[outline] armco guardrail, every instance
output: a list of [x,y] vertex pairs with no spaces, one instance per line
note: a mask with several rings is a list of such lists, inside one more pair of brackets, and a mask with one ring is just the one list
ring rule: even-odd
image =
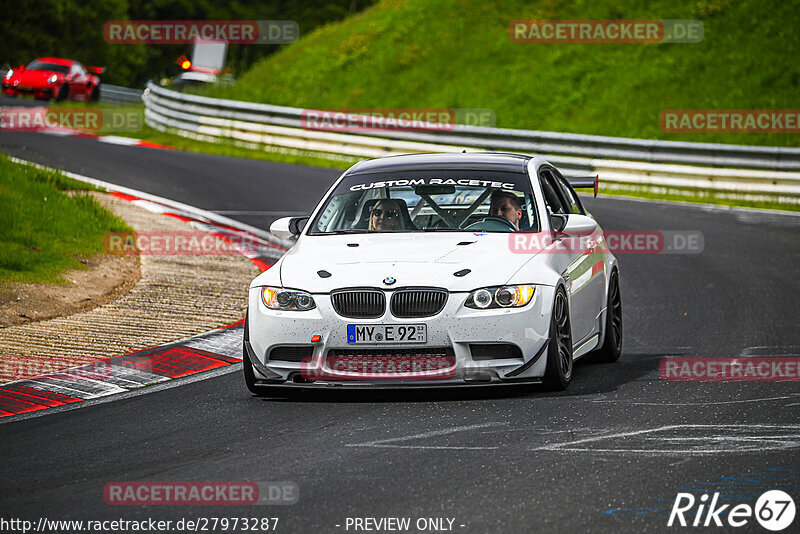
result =
[[106,84],[102,84],[100,97],[102,102],[121,103],[141,103],[143,91],[142,90],[134,89]]
[[268,146],[282,149],[320,152],[348,157],[378,157],[392,154],[473,149],[511,151],[544,155],[555,164],[570,170],[600,171],[607,180],[646,185],[691,187],[757,194],[777,195],[794,202],[800,201],[800,149],[646,140],[457,125],[452,130],[410,131],[388,130],[380,132],[380,136],[304,129],[301,122],[303,109],[212,98],[180,93],[157,86],[151,82],[144,94],[146,123],[153,128],[172,131],[188,137],[206,140],[227,140],[258,147]]

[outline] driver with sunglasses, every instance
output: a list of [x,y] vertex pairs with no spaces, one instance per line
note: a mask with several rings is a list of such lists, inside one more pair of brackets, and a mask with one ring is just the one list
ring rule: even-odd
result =
[[405,227],[400,206],[396,200],[392,199],[381,199],[373,208],[370,214],[369,223],[369,231],[375,231],[405,230]]

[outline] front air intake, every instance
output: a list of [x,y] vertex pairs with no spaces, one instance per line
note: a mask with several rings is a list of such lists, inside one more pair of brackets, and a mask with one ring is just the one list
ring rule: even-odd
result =
[[268,360],[273,361],[300,362],[307,361],[311,359],[313,355],[314,345],[286,345],[274,347],[269,353]]
[[471,354],[473,360],[478,361],[483,360],[506,359],[522,359],[523,357],[521,350],[517,345],[504,343],[486,344],[474,344],[470,343],[469,347]]

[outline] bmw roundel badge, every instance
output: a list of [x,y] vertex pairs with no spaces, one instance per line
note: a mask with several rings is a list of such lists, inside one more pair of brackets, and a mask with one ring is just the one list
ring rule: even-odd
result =
[[391,285],[395,283],[396,281],[397,280],[393,277],[386,277],[385,279],[384,277],[383,283],[387,285]]

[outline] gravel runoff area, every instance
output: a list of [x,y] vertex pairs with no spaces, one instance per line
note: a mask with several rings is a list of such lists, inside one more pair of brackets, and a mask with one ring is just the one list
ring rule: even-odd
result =
[[[243,319],[247,305],[247,286],[260,270],[243,255],[141,255],[141,278],[127,294],[91,310],[52,319],[0,329],[0,383],[53,372],[192,336]],[[175,218],[152,212],[106,194],[97,194],[96,198],[105,206],[122,218],[137,232],[185,232],[193,230],[191,226]]]

